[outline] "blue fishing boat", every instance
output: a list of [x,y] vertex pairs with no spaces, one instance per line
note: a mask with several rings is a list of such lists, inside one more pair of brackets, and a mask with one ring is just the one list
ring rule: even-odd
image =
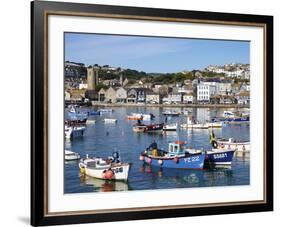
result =
[[235,152],[235,149],[225,149],[219,148],[221,149],[204,150],[188,149],[184,150],[190,154],[204,154],[206,155],[205,160],[205,166],[206,168],[217,167],[231,166],[233,157]]
[[175,141],[177,142],[169,143],[168,146],[168,151],[162,150],[157,148],[157,144],[154,142],[143,152],[141,153],[140,160],[149,165],[162,167],[163,168],[189,169],[203,169],[204,167],[204,163],[206,156],[206,154],[202,153],[195,154],[191,154],[184,149],[184,143],[180,141]]
[[71,120],[83,120],[88,118],[88,114],[87,112],[83,112],[77,111],[75,107],[73,105],[70,110],[68,112],[68,119]]

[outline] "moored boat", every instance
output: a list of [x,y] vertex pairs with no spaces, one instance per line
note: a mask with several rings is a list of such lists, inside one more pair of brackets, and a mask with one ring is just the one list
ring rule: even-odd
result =
[[165,116],[178,116],[182,113],[181,112],[173,110],[172,111],[170,110],[165,110],[167,111],[163,111],[162,114]]
[[155,117],[154,115],[150,113],[151,114],[136,113],[132,113],[132,114],[127,116],[127,119],[130,120],[137,120],[150,121],[154,119]]
[[128,179],[129,172],[130,168],[130,164],[123,162],[125,163],[120,162],[119,156],[118,152],[113,152],[112,157],[109,157],[106,159],[101,158],[97,157],[89,158],[88,155],[85,159],[81,159],[80,163],[79,164],[80,172],[94,178],[109,180],[122,180],[127,181]]
[[189,118],[191,117],[187,117],[187,123],[185,124],[181,124],[180,126],[181,128],[192,129],[208,129],[209,127],[210,126],[206,123],[202,123],[196,122],[194,119],[193,121]]
[[104,121],[104,123],[117,123],[117,119],[109,118],[105,118]]
[[186,149],[187,152],[193,154],[206,154],[205,166],[208,167],[217,167],[230,166],[232,163],[233,156],[235,152],[235,149],[227,149],[217,148],[219,149],[205,150],[207,151],[191,149]]
[[177,131],[178,125],[177,123],[172,123],[174,124],[165,124],[163,127],[163,131]]
[[223,138],[216,138],[212,143],[213,147],[221,148],[236,149],[236,150],[241,152],[246,151],[250,151],[250,141],[239,141],[232,139],[234,138],[229,138],[228,140]]
[[88,118],[83,118],[85,119],[81,119],[73,120],[69,119],[65,120],[65,124],[69,126],[82,126],[86,124],[88,120],[86,119]]
[[65,150],[65,159],[66,161],[70,161],[79,160],[80,158],[80,157],[79,153],[73,152],[69,150]]
[[154,166],[158,166],[164,168],[190,169],[203,169],[204,167],[204,163],[206,155],[202,153],[198,154],[191,154],[185,151],[184,147],[184,143],[179,141],[176,141],[176,142],[168,144],[168,151],[165,151],[157,148],[157,144],[155,142],[151,144],[149,148],[148,148],[143,152],[142,152],[140,156],[140,160],[147,164]]
[[151,133],[158,132],[162,132],[163,130],[164,123],[160,123],[162,124],[155,124],[147,125],[145,129],[144,128],[144,132]]
[[68,139],[72,139],[78,137],[80,137],[84,135],[85,127],[83,126],[69,126],[65,125],[65,137]]

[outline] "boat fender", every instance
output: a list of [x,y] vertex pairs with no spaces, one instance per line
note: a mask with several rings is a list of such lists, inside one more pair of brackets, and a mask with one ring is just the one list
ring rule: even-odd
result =
[[146,160],[149,165],[152,161],[152,159],[151,158],[147,158],[147,160]]
[[106,170],[105,171],[103,174],[103,177],[106,179],[111,180],[113,178],[114,174],[114,172],[110,169]]
[[243,144],[242,149],[244,152],[245,150],[245,146]]
[[158,162],[158,163],[161,167],[163,164],[163,160],[159,159]]
[[176,157],[175,156],[174,161],[177,165],[179,163],[179,159],[180,158]]
[[213,148],[217,148],[218,146],[218,145],[217,141],[213,140],[212,139],[211,146],[212,144]]
[[230,147],[232,146],[228,145],[228,149],[232,148]]
[[83,167],[80,168],[80,173],[83,174],[85,174],[85,168]]
[[144,156],[142,155],[140,155],[139,159],[140,161],[144,161]]

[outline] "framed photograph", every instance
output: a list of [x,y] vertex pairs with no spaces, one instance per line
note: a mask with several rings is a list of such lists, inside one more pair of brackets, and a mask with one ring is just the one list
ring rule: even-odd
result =
[[31,56],[31,104],[31,224],[35,226],[175,217],[266,211],[273,211],[273,16],[236,14],[133,7],[34,1],[31,5]]

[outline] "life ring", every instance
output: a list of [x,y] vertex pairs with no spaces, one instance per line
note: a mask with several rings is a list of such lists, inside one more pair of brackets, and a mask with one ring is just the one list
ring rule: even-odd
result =
[[213,140],[211,143],[211,145],[214,147],[212,148],[217,148],[218,146],[218,145],[217,141]]

